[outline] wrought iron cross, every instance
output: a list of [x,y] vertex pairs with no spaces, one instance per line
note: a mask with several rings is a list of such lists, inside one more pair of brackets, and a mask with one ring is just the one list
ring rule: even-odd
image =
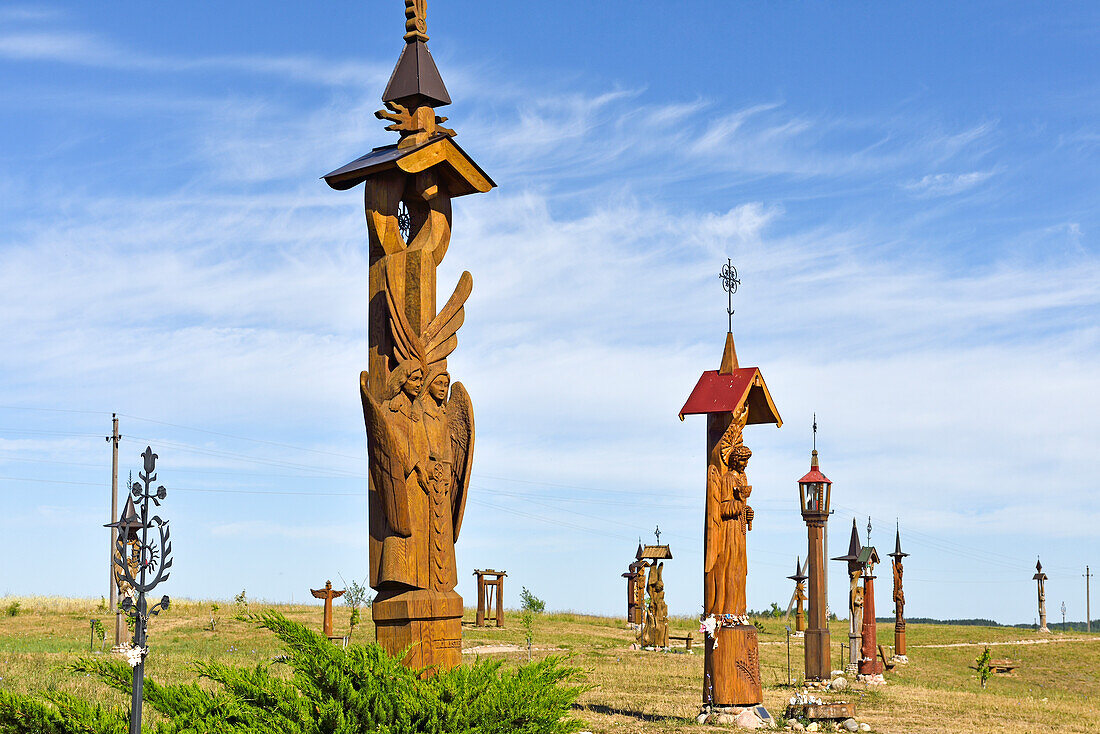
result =
[[658,525],[655,529],[655,533],[657,545],[660,545],[660,535],[661,533]]
[[816,450],[816,437],[817,429],[816,416],[816,412],[813,415],[813,423],[812,427],[813,435],[813,449]]
[[867,530],[867,545],[870,546],[871,531],[872,531],[871,517],[869,515],[868,519]]
[[728,294],[727,312],[728,316],[728,331],[732,333],[732,317],[734,313],[732,306],[732,296],[738,289],[740,282],[736,268],[732,265],[732,261],[728,258],[727,263],[723,268],[720,274],[720,278],[722,282],[723,288]]

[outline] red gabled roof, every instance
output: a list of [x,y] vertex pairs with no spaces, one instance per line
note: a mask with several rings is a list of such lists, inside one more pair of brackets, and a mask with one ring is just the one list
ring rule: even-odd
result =
[[681,419],[686,415],[734,412],[747,402],[749,406],[748,424],[773,423],[782,426],[782,421],[776,410],[758,367],[735,368],[730,374],[721,374],[718,370],[704,371],[680,412]]
[[831,481],[822,473],[820,471],[818,467],[811,467],[811,470],[799,480],[799,483],[827,483],[831,484]]

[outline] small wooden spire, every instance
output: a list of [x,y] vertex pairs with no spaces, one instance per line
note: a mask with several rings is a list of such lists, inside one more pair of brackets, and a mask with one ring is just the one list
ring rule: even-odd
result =
[[719,374],[732,374],[739,366],[734,343],[732,332],[728,332],[725,344],[721,365],[719,369]]
[[407,19],[406,22],[406,31],[404,39],[407,43],[412,43],[416,41],[426,42],[430,39],[426,33],[426,0],[406,0],[405,14]]

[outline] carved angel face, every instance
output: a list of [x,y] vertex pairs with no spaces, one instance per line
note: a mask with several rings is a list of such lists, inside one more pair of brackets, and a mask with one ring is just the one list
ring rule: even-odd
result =
[[444,372],[434,378],[428,387],[429,394],[437,401],[442,401],[446,398],[449,386],[450,380],[448,373]]
[[402,390],[408,395],[410,399],[414,399],[421,391],[423,380],[423,373],[421,369],[416,369],[409,374],[405,382],[402,386]]

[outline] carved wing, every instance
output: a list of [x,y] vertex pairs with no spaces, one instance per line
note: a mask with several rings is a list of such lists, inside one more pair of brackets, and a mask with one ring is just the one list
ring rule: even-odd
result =
[[461,527],[472,470],[475,431],[472,404],[469,396],[461,382],[455,382],[452,387],[447,412],[452,445],[452,500],[453,538],[457,541]]
[[472,291],[472,275],[464,271],[454,291],[443,308],[424,329],[423,334],[415,333],[408,321],[402,304],[396,301],[397,294],[405,292],[396,281],[392,268],[386,268],[387,284],[386,295],[395,352],[399,361],[415,360],[427,368],[447,358],[458,345],[457,331],[464,322],[464,304]]
[[365,420],[370,474],[375,490],[379,493],[387,523],[395,533],[404,537],[411,537],[412,529],[406,487],[408,458],[406,450],[394,434],[384,410],[369,394],[367,388],[368,373],[364,370],[361,374],[361,396]]

